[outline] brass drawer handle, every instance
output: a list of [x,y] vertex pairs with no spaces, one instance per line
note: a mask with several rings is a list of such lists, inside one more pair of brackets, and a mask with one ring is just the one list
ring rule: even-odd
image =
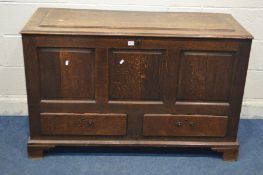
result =
[[183,123],[179,121],[177,121],[176,124],[177,127],[181,127]]
[[93,127],[94,125],[94,123],[92,119],[91,119],[87,121],[87,126],[89,127]]
[[91,119],[81,119],[80,124],[79,122],[79,127],[93,127],[94,125],[94,121]]
[[195,128],[196,127],[196,123],[194,122],[189,122],[189,126],[192,128]]
[[[195,128],[196,127],[196,123],[191,121],[189,122],[188,123],[191,128]],[[184,122],[178,121],[176,123],[177,128],[178,127],[182,127],[183,123]]]

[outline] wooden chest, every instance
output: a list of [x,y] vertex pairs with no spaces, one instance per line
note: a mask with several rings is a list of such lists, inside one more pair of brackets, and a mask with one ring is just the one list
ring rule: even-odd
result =
[[201,13],[178,13],[132,12],[88,10],[39,8],[22,31],[29,113],[30,131],[30,137],[28,143],[28,153],[30,157],[42,157],[44,150],[58,146],[133,146],[156,147],[207,147],[223,153],[224,160],[237,160],[239,145],[237,139],[237,133],[246,76],[252,37],[249,33],[236,22],[231,15],[225,14]]

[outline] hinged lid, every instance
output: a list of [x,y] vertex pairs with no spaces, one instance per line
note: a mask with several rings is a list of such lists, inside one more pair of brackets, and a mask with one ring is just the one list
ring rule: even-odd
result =
[[188,13],[146,12],[124,11],[112,11],[75,9],[39,8],[34,14],[21,32],[23,34],[56,34],[79,35],[99,35],[132,36],[142,36],[165,37],[195,37],[218,38],[239,38],[244,39],[252,37],[242,26],[238,24],[232,16],[228,14],[208,13]]

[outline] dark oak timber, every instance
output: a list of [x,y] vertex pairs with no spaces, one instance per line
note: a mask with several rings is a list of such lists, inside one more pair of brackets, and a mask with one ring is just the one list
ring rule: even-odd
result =
[[223,154],[224,160],[237,160],[239,145],[237,139],[238,126],[249,58],[251,43],[253,38],[231,15],[212,13],[175,13],[153,12],[136,12],[89,10],[40,8],[34,14],[22,31],[28,103],[29,110],[30,138],[28,142],[28,154],[30,158],[41,158],[48,149],[58,146],[122,146],[157,147],[207,147]]

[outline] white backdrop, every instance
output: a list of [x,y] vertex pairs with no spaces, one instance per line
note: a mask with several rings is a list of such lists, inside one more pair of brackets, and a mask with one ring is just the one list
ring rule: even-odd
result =
[[252,49],[246,85],[242,111],[242,118],[263,118],[263,56],[260,51],[263,51],[263,0],[52,0],[10,0],[6,1],[0,0],[0,115],[27,115],[27,108],[25,84],[21,38],[19,33],[26,22],[38,7],[80,8],[91,9],[118,10],[156,11],[160,11],[207,12],[215,12],[229,13],[233,15],[255,38],[252,45]]

